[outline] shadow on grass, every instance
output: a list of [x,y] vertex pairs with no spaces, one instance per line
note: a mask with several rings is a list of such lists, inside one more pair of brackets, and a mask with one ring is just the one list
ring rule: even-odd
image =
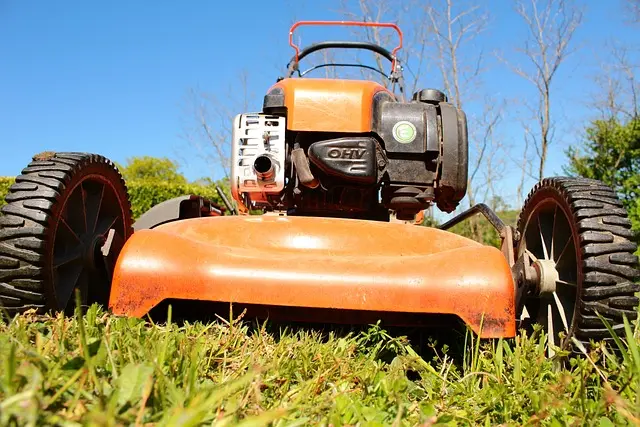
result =
[[[363,346],[369,344],[375,346],[380,339],[395,340],[403,340],[426,362],[439,360],[443,355],[443,348],[454,364],[463,364],[465,347],[468,343],[468,332],[463,322],[457,316],[427,314],[372,312],[309,308],[264,306],[247,304],[233,304],[200,301],[166,300],[154,308],[148,315],[154,323],[166,323],[168,319],[169,307],[171,307],[171,322],[180,326],[186,323],[202,323],[217,322],[221,324],[240,323],[246,327],[248,333],[258,333],[263,331],[269,334],[277,341],[293,334],[313,332],[322,343],[337,338],[358,337]],[[377,357],[380,361],[389,362],[398,354],[394,351],[381,351]],[[371,330],[381,330],[376,334]],[[367,338],[372,342],[367,344]]]

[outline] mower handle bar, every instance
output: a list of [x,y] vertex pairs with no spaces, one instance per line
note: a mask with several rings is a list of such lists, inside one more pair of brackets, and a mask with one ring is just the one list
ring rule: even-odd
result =
[[[392,72],[395,72],[396,66],[396,54],[399,49],[401,49],[403,42],[403,35],[401,30],[396,24],[390,23],[367,22],[355,21],[300,21],[293,24],[289,33],[289,45],[295,50],[294,63],[298,63],[301,58],[300,55],[301,54],[300,49],[293,41],[293,34],[296,29],[301,26],[319,25],[320,26],[350,26],[369,27],[392,28],[398,33],[399,39],[399,43],[392,51],[389,56],[385,56],[384,53],[378,52],[387,58],[392,62]],[[370,44],[374,46],[388,53],[389,52],[385,49],[372,43]],[[311,53],[310,51],[305,54]]]
[[[378,69],[374,67],[366,65],[350,63],[330,63],[328,64],[321,64],[310,68],[302,72],[298,71],[299,76],[303,77],[310,72],[321,68],[328,67],[357,67],[367,69],[380,74],[386,79],[389,79],[389,76],[388,76]],[[294,70],[292,70],[289,76],[291,76]]]
[[396,59],[390,51],[378,45],[369,42],[347,41],[327,41],[314,44],[300,51],[297,56],[292,57],[287,66],[289,72],[289,76],[293,75],[295,67],[291,67],[298,64],[298,62],[310,54],[323,49],[335,48],[356,49],[365,49],[379,54],[393,63]]
[[[314,44],[300,51],[298,55],[298,61],[302,59],[308,55],[321,49],[334,48],[359,49],[364,49],[372,51],[381,55],[390,61],[394,61],[394,55],[386,49],[374,43],[353,41],[327,41]],[[297,59],[293,56],[292,61]]]

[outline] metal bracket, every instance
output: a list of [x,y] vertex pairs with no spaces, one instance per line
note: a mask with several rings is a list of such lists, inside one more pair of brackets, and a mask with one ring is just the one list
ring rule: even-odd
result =
[[511,226],[506,225],[497,215],[494,211],[485,204],[481,203],[475,205],[438,227],[440,229],[445,230],[449,229],[476,214],[482,214],[495,229],[498,232],[501,239],[501,250],[505,256],[510,267],[513,267],[515,263],[514,244],[517,239],[516,233]]
[[[105,270],[109,278],[112,278],[119,252],[123,247],[125,242],[122,237],[116,233],[115,229],[110,229],[107,234],[105,241],[101,248],[102,260]],[[114,248],[116,248],[116,252],[114,253]]]
[[481,203],[475,205],[438,227],[443,230],[449,229],[472,216],[479,213],[483,215],[500,234],[501,238],[505,237],[505,230],[508,226],[485,204]]
[[527,296],[534,295],[537,291],[540,278],[538,270],[533,266],[533,262],[527,253],[523,253],[511,267],[513,277],[515,286],[515,305],[517,314],[523,309],[523,303]]
[[507,260],[510,267],[513,267],[515,263],[514,243],[513,232],[512,227],[506,226],[504,230],[504,237],[501,232],[501,250],[505,256]]
[[226,196],[226,195],[220,187],[216,185],[216,190],[219,196],[228,210],[231,214],[232,215],[238,215],[238,211],[237,210],[231,203]]
[[205,198],[195,195],[186,195],[167,200],[154,206],[143,214],[133,225],[134,232],[143,229],[150,229],[169,222],[185,219],[212,216],[223,216],[222,209]]
[[539,271],[535,268],[532,261],[527,253],[522,254],[519,258],[516,259],[515,246],[516,242],[520,240],[519,232],[512,227],[507,225],[485,204],[477,204],[438,227],[441,229],[446,230],[479,213],[483,215],[499,234],[501,239],[501,250],[505,257],[511,270],[515,287],[515,303],[516,311],[519,313],[523,306],[523,302],[526,296],[538,292],[541,277]]

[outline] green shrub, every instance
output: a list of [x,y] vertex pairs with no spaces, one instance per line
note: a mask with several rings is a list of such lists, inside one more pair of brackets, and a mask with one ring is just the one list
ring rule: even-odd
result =
[[[199,195],[207,198],[213,202],[224,206],[213,185],[204,185],[181,183],[176,183],[146,180],[134,180],[127,183],[128,191],[132,206],[133,215],[136,220],[143,213],[155,205],[171,198],[189,194]],[[6,203],[4,199],[14,181],[14,177],[0,177],[0,208]]]
[[14,178],[12,177],[0,177],[0,208],[6,204],[5,201],[5,197],[9,190],[9,188],[14,182]]
[[128,191],[132,206],[133,217],[137,219],[145,212],[154,206],[164,201],[172,198],[190,194],[202,196],[208,199],[212,202],[224,206],[214,186],[206,186],[194,184],[176,183],[146,180],[135,180],[127,183]]

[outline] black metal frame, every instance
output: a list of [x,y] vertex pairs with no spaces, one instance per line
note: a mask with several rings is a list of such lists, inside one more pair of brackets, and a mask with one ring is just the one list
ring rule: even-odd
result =
[[222,189],[218,186],[216,186],[216,190],[219,196],[230,213],[232,215],[238,215],[238,211],[237,210],[231,203],[226,196]]
[[482,214],[496,230],[500,235],[501,238],[506,237],[506,231],[509,226],[504,223],[491,208],[490,208],[485,204],[481,203],[475,205],[438,227],[439,229],[446,230],[477,214]]
[[496,230],[499,234],[501,241],[501,247],[500,249],[513,271],[518,271],[516,265],[516,255],[514,250],[514,246],[520,238],[517,231],[512,227],[504,223],[491,208],[485,204],[481,203],[470,208],[438,227],[440,230],[446,230],[477,214],[482,214]]
[[383,76],[386,80],[391,80],[390,76],[386,75],[385,73],[374,67],[366,65],[353,63],[329,63],[325,64],[321,64],[310,68],[302,72],[298,71],[298,76],[303,77],[310,72],[321,68],[328,67],[354,67],[366,69],[376,72]]
[[[300,73],[298,66],[300,61],[305,57],[314,52],[324,49],[334,48],[353,49],[362,49],[371,51],[380,55],[393,63],[394,58],[391,52],[380,46],[369,42],[347,41],[326,41],[313,44],[301,51],[298,56],[297,61],[295,56],[287,63],[288,77],[291,77],[297,71],[300,77],[315,69],[327,66],[351,66],[371,69],[382,74],[387,78],[391,78],[381,71],[374,68],[359,64],[325,64],[308,69],[304,73]],[[392,70],[392,75],[396,71]]]
[[192,194],[188,194],[170,199],[156,205],[147,211],[143,213],[133,225],[134,232],[144,229],[151,229],[166,223],[180,220],[208,216],[213,212],[219,216],[223,215],[222,208],[203,197]]

